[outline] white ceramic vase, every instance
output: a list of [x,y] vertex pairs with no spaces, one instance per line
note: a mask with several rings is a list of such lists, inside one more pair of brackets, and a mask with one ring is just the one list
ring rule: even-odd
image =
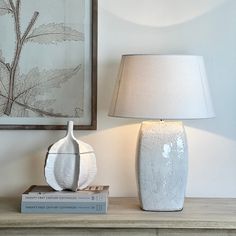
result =
[[58,191],[68,189],[73,191],[77,191],[79,189],[83,189],[90,185],[94,179],[97,171],[95,154],[93,148],[88,144],[76,139],[73,134],[73,123],[71,120],[68,125],[67,135],[51,146],[49,148],[45,162],[45,177],[48,184],[54,189]]
[[187,145],[186,138],[183,126],[181,122],[143,122],[141,126],[137,154],[137,175],[140,201],[142,209],[150,211],[177,211],[183,208],[186,187],[188,166],[187,153]]

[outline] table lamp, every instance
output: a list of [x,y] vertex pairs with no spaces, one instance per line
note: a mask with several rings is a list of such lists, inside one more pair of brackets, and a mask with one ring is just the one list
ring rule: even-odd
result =
[[179,120],[186,119],[197,119],[214,117],[214,113],[210,96],[203,58],[201,56],[183,55],[124,55],[122,58],[118,78],[109,112],[109,116],[132,118],[149,119],[154,121],[146,121],[142,122],[139,134],[139,139],[137,147],[136,170],[140,204],[143,210],[152,211],[178,211],[183,209],[188,171],[188,158],[186,137],[183,125]]

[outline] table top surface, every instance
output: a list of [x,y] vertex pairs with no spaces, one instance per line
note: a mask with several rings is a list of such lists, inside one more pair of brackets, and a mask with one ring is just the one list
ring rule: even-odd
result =
[[20,213],[20,198],[0,198],[0,228],[15,227],[22,227],[26,228],[39,227],[61,227],[65,228],[69,227],[78,228],[179,228],[226,229],[236,229],[236,199],[189,198],[186,198],[184,208],[181,212],[149,212],[141,210],[137,198],[110,198],[108,213],[103,215],[83,214],[24,214]]

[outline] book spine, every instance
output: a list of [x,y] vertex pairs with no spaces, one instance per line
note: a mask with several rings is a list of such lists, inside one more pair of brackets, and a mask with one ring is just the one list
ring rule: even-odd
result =
[[70,213],[91,214],[105,214],[107,211],[107,204],[106,202],[100,203],[89,202],[85,203],[79,203],[63,202],[57,203],[59,202],[26,202],[26,201],[21,203],[21,212],[24,213],[42,213],[46,214],[55,213]]
[[43,195],[22,194],[22,201],[33,202],[102,202],[107,201],[107,195],[104,194],[96,195],[77,196],[73,195],[61,195],[57,194],[56,196],[54,195]]

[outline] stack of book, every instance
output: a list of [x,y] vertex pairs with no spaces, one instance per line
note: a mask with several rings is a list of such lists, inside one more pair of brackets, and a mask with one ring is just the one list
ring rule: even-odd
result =
[[54,191],[51,187],[47,186],[37,186],[35,185],[30,187],[27,191],[22,194],[21,209],[21,213],[66,213],[101,214],[106,214],[108,207],[108,194],[109,186],[90,186],[83,190],[80,190],[76,192],[68,191]]

